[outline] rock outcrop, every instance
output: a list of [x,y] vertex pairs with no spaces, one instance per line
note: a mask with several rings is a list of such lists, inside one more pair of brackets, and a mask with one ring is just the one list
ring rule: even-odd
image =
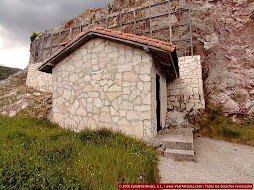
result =
[[213,104],[222,105],[227,113],[234,114],[254,114],[253,111],[254,98],[253,94],[254,84],[254,2],[245,0],[239,1],[228,1],[209,1],[205,2],[201,1],[196,1],[192,3],[193,11],[193,24],[194,36],[196,40],[195,47],[196,53],[201,55],[202,59],[204,85],[207,95]]
[[[203,71],[203,75],[205,92],[210,102],[216,105],[221,105],[224,107],[224,111],[230,114],[243,114],[254,115],[254,105],[254,0],[199,0],[197,1],[191,1],[192,13],[192,22],[194,42],[194,53],[201,55]],[[160,1],[134,0],[125,1],[123,0],[111,0],[109,7],[109,11],[116,11],[125,8],[139,6],[145,3],[150,2],[154,3]]]
[[46,93],[35,90],[26,86],[25,85],[26,73],[25,69],[15,74],[4,80],[0,81],[0,115],[12,117],[14,116],[27,117],[27,116],[41,118],[45,118],[48,116],[52,106],[52,101],[50,93]]

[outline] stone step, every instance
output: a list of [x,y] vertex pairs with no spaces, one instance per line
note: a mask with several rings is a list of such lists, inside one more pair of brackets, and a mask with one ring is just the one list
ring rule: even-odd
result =
[[165,145],[166,148],[170,149],[174,149],[187,150],[191,150],[195,149],[193,147],[193,142],[185,142],[181,141],[183,142],[179,141],[178,142],[176,141],[177,142],[173,141],[164,141]]
[[186,150],[170,149],[166,149],[164,152],[164,156],[169,158],[170,157],[176,159],[187,161],[194,161],[195,155],[193,150]]
[[189,150],[193,150],[193,134],[192,130],[188,128],[183,128],[185,129],[179,128],[181,129],[171,129],[165,132],[167,133],[163,136],[162,140],[164,143],[166,148],[171,149]]

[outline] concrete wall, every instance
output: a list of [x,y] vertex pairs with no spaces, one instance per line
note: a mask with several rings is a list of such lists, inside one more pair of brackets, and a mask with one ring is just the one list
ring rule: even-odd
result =
[[28,71],[26,81],[26,85],[35,89],[38,90],[45,92],[52,92],[52,75],[47,73],[38,71],[38,68],[43,64],[40,62],[35,64],[30,62],[28,66]]
[[187,111],[203,109],[205,108],[205,104],[203,88],[202,72],[200,60],[200,56],[188,56],[184,57],[179,57],[178,60],[180,74],[179,78],[172,81],[168,82],[167,87],[168,85],[168,109],[171,110],[187,110]]
[[[152,69],[153,64],[152,57],[142,50],[132,47],[102,39],[97,38],[89,41],[81,47],[59,63],[56,66],[53,70],[53,120],[64,127],[71,127],[81,131],[85,127],[89,127],[93,129],[104,127],[110,128],[114,130],[120,130],[127,134],[146,139],[151,137],[156,134],[155,116],[152,110],[152,104],[154,104],[152,92],[155,73],[155,69]],[[167,84],[162,82],[165,86]]]

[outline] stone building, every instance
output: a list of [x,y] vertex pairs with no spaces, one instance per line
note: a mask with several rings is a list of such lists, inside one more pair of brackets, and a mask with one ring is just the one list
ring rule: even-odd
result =
[[98,27],[94,27],[79,34],[69,41],[61,45],[65,46],[55,53],[49,58],[39,67],[39,71],[48,73],[52,73],[53,109],[52,107],[53,121],[64,127],[70,127],[80,131],[86,127],[93,129],[104,127],[116,130],[120,130],[125,133],[131,135],[144,139],[148,139],[156,135],[158,131],[166,126],[166,119],[167,111],[175,109],[196,110],[204,108],[203,86],[202,82],[200,60],[200,56],[183,57],[177,58],[176,50],[173,44],[145,37]]

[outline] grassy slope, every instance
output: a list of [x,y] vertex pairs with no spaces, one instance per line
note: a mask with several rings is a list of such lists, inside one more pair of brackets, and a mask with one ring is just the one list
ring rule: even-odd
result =
[[56,125],[44,120],[28,118],[9,118],[0,116],[0,189],[97,189],[117,189],[117,182],[136,183],[154,183],[158,181],[157,166],[157,156],[153,148],[146,145],[132,138],[127,137],[119,133],[114,133],[105,129],[97,131],[84,131],[80,133],[75,133],[65,129],[60,128]]
[[0,66],[0,80],[3,80],[9,77],[9,76],[14,74],[21,70],[22,69],[12,68],[7,67],[3,66]]
[[195,133],[200,135],[204,137],[215,138],[213,139],[223,140],[231,142],[249,145],[254,146],[254,118],[238,118],[236,122],[231,118],[225,116],[221,108],[217,108],[210,105],[209,104],[206,110],[206,113],[188,119],[191,119],[193,124],[200,127]]

